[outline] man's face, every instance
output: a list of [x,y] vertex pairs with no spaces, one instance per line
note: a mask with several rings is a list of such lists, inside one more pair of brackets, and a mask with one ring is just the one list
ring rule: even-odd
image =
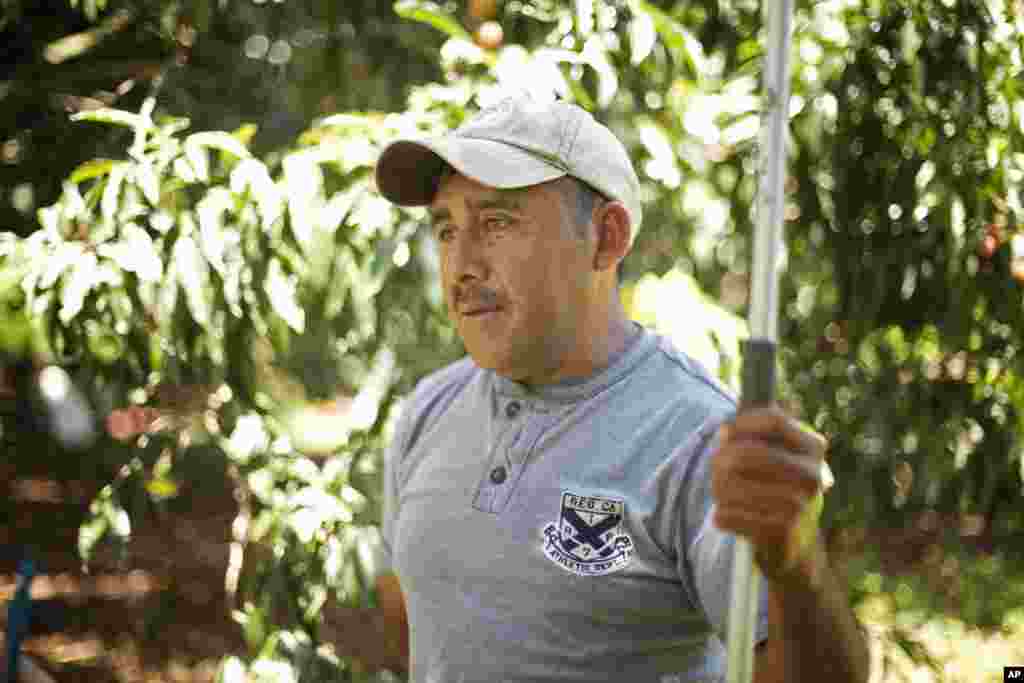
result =
[[588,337],[593,296],[592,240],[577,239],[571,214],[556,184],[568,179],[517,190],[496,190],[457,174],[445,178],[430,208],[441,259],[441,275],[447,306],[468,351],[480,368],[491,369],[508,378],[528,384],[550,383],[563,377]]

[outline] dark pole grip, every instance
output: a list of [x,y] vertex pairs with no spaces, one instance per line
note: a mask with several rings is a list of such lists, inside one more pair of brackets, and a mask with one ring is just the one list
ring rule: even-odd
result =
[[774,402],[776,394],[776,343],[766,339],[750,339],[743,342],[743,361],[741,395],[741,408],[748,408],[753,406],[769,404]]

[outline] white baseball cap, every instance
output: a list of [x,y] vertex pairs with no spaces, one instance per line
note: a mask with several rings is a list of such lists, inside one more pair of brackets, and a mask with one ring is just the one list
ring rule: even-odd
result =
[[404,139],[390,143],[383,151],[376,167],[377,186],[384,197],[399,206],[424,206],[432,202],[446,163],[460,173],[484,185],[501,189],[521,188],[553,180],[568,175],[583,181],[608,198],[621,201],[629,212],[633,236],[637,233],[642,215],[638,177],[624,146],[607,127],[596,121],[591,114],[579,107],[562,101],[539,102],[525,95],[506,98],[482,110],[456,129],[440,137],[416,140]]

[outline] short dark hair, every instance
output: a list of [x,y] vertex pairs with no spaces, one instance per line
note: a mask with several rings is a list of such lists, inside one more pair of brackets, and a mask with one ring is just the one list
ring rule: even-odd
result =
[[602,201],[607,201],[607,197],[583,181],[571,176],[565,176],[571,182],[564,182],[560,188],[567,205],[574,213],[574,219],[576,230],[576,236],[580,239],[586,239],[588,235],[588,227],[591,221],[594,208]]
[[[603,201],[609,201],[608,197],[585,182],[573,176],[565,176],[571,182],[563,183],[560,188],[567,206],[575,213],[574,217],[576,237],[582,240],[588,237],[588,230],[594,208]],[[617,264],[616,275],[617,284],[621,284],[623,271],[623,260]]]

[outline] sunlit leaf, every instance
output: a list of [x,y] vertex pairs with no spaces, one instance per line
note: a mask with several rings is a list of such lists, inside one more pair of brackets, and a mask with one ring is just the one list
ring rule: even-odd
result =
[[147,201],[153,206],[158,206],[160,199],[160,188],[159,179],[155,170],[149,161],[138,163],[134,168],[134,177],[136,182],[142,191]]
[[635,13],[629,25],[629,34],[631,50],[631,63],[635,66],[641,63],[652,51],[657,39],[657,34],[653,20],[647,12]]
[[231,435],[225,442],[225,449],[230,456],[237,461],[244,463],[254,454],[265,451],[270,446],[270,437],[267,431],[262,418],[253,412],[239,417]]
[[162,278],[163,262],[150,235],[142,228],[134,224],[128,224],[123,227],[120,241],[100,245],[97,250],[100,255],[113,260],[125,271],[136,273],[142,281],[156,282]]
[[128,171],[128,165],[121,163],[113,167],[107,180],[101,200],[101,212],[105,221],[113,221],[119,207],[119,201],[121,188]]
[[[79,552],[84,563],[88,564],[97,543],[109,533],[122,542],[128,539],[131,534],[131,522],[127,513],[114,497],[114,487],[108,483],[100,492],[90,505],[89,509],[90,515],[89,519],[80,527],[78,541]],[[130,467],[134,469],[137,460]]]
[[323,187],[323,173],[314,158],[307,154],[291,154],[283,161],[284,177],[290,219],[290,226],[300,247],[308,253],[315,224],[317,204],[316,199]]
[[180,487],[174,480],[167,478],[155,478],[147,481],[145,485],[146,490],[153,496],[158,499],[174,498],[178,493]]
[[66,325],[81,311],[85,298],[97,282],[98,264],[97,255],[92,252],[84,252],[74,262],[74,266],[62,290],[62,305],[59,313],[60,321]]
[[191,120],[186,117],[178,117],[162,116],[159,128],[148,144],[151,147],[158,147],[170,144],[176,144],[177,140],[172,137],[178,133],[189,128],[191,124]]
[[255,683],[298,683],[298,676],[293,665],[286,661],[266,658],[260,658],[253,663],[250,669],[251,673],[256,677]]
[[366,130],[372,127],[380,124],[379,116],[373,116],[364,114],[345,112],[330,115],[318,121],[318,126],[322,128],[330,128],[334,127],[346,129],[351,129]]
[[233,207],[234,201],[229,191],[222,187],[216,187],[211,189],[195,209],[199,219],[200,235],[200,245],[204,255],[214,269],[224,277],[228,276],[225,254],[227,250],[238,243],[239,237],[236,231],[226,229],[223,223],[224,213]]
[[289,278],[284,274],[279,260],[275,259],[271,262],[266,285],[266,289],[275,313],[283,319],[294,332],[301,334],[305,328],[305,313],[297,303],[296,294],[296,284],[293,278]]
[[271,177],[265,164],[255,159],[245,159],[234,168],[230,177],[230,188],[233,193],[241,195],[248,191],[251,197],[256,200],[264,230],[269,230],[283,213],[284,204],[280,189]]
[[69,180],[74,183],[80,183],[87,180],[103,176],[107,174],[116,166],[123,162],[107,159],[95,159],[86,162],[78,166],[71,174]]
[[184,157],[179,157],[173,161],[173,170],[175,175],[187,184],[191,184],[197,181],[198,179],[191,164]]
[[49,289],[64,272],[69,267],[77,261],[84,251],[83,244],[75,242],[66,242],[58,245],[56,249],[48,259],[39,265],[45,265],[45,269],[37,282],[37,286],[44,290]]
[[81,193],[78,185],[65,180],[62,185],[61,201],[59,205],[61,209],[62,218],[65,220],[72,220],[89,218],[89,209],[87,203]]
[[179,238],[175,244],[172,255],[179,280],[186,297],[186,303],[195,322],[204,328],[210,326],[211,312],[207,291],[209,284],[208,266],[192,236],[188,235]]
[[[678,347],[702,363],[717,376],[725,354],[738,361],[740,355],[740,342],[749,335],[745,321],[722,307],[703,292],[692,276],[675,268],[661,278],[648,274],[639,281],[631,293],[629,317],[651,327],[671,338]],[[712,338],[712,332],[717,337],[717,345]],[[731,378],[734,383],[738,378],[738,374]]]
[[232,135],[240,141],[243,145],[248,146],[251,142],[258,130],[258,126],[250,123],[240,126],[239,128],[232,132]]
[[[530,93],[539,99],[550,98],[553,93],[564,98],[569,96],[570,88],[558,66],[559,61],[579,61],[578,55],[571,51],[559,49],[541,49],[531,54],[520,46],[512,45],[502,49],[491,68],[500,86],[495,91],[494,98],[504,97],[509,92],[521,91]],[[486,99],[487,91],[483,90],[480,95],[481,103]]]
[[649,16],[662,40],[675,61],[688,67],[695,77],[700,78],[706,71],[702,45],[691,33],[673,18],[651,3],[644,0],[632,0],[632,5],[635,13]]
[[54,206],[44,207],[38,210],[37,215],[40,224],[43,229],[39,235],[40,239],[44,237],[51,238],[59,236],[60,212],[59,205],[52,205]]
[[207,182],[209,179],[209,165],[208,154],[201,144],[195,140],[195,134],[186,140],[184,147],[185,155],[197,179],[202,182]]
[[100,517],[88,521],[82,524],[78,530],[78,553],[84,565],[88,565],[92,557],[95,546],[103,537],[109,528],[109,524],[105,518]]
[[249,159],[252,155],[238,137],[222,131],[206,131],[193,134],[186,141],[186,150],[190,147],[209,147],[232,155],[240,159]]
[[74,114],[70,117],[72,121],[89,121],[119,125],[132,128],[139,128],[148,129],[152,127],[152,123],[142,116],[130,112],[114,109],[97,109]]
[[751,115],[742,118],[721,131],[721,140],[723,144],[733,146],[752,139],[756,138],[761,129],[760,117],[755,115]]
[[229,656],[223,661],[218,677],[218,683],[248,683],[245,666],[239,658],[235,656]]
[[455,17],[436,3],[423,0],[401,0],[394,5],[394,10],[397,15],[403,18],[428,24],[450,36],[472,40],[471,36]]

